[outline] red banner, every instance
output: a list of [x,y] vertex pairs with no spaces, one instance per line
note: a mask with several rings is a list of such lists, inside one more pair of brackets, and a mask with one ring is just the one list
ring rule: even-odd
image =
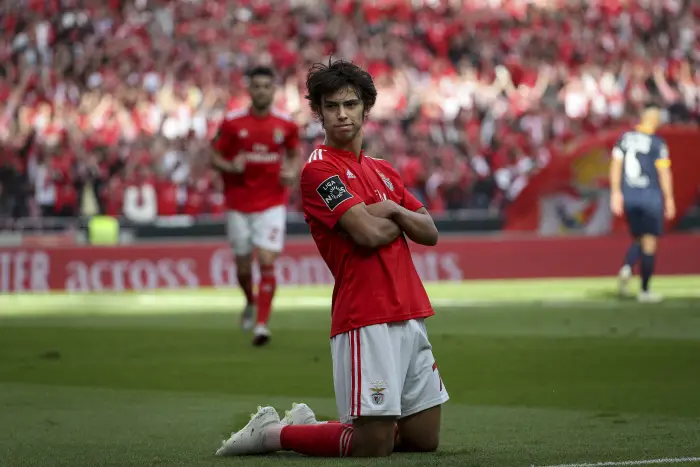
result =
[[[56,290],[79,292],[165,289],[171,288],[228,287],[236,285],[236,272],[229,246],[223,243],[151,244],[147,245],[103,247],[29,247],[0,249],[0,293],[33,292]],[[413,247],[414,261],[422,278],[427,281],[458,281],[468,279],[604,276],[616,274],[629,241],[625,236],[614,236],[552,239],[491,237],[478,239],[461,237],[443,237],[436,247]],[[289,243],[275,266],[280,285],[332,284],[333,278],[310,240],[296,240]],[[663,274],[700,274],[700,235],[676,234],[661,240],[657,272]]]
[[[528,184],[508,208],[506,229],[512,231],[537,231],[545,235],[553,235],[571,231],[597,235],[613,232],[626,232],[626,226],[623,220],[614,218],[609,209],[609,161],[611,149],[625,128],[619,128],[587,139],[575,142],[552,158],[548,166],[531,178]],[[696,200],[700,183],[700,156],[697,150],[700,145],[700,131],[695,127],[673,126],[660,129],[659,135],[666,139],[671,157],[674,182],[674,194],[679,215],[686,213]],[[667,224],[670,229],[679,218]]]

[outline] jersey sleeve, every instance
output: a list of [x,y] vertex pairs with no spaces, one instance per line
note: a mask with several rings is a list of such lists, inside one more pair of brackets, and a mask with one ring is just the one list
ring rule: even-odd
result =
[[405,209],[415,212],[424,207],[424,204],[419,201],[411,192],[404,187],[403,190],[403,202],[402,204]]
[[334,228],[343,214],[352,207],[363,202],[342,180],[338,169],[322,160],[315,160],[306,164],[301,174],[300,186],[304,213],[309,217],[317,220],[329,228]]
[[655,163],[656,167],[663,168],[667,168],[671,166],[671,162],[668,147],[665,141],[661,140],[659,145],[659,149]]
[[623,145],[624,135],[617,140],[612,150],[612,158],[616,160],[621,160],[624,158],[624,154],[625,150],[624,151]]
[[232,133],[230,129],[230,125],[228,120],[224,120],[220,125],[216,134],[211,143],[212,148],[219,152],[221,154],[225,154],[229,149],[232,145],[233,141]]
[[292,122],[290,122],[287,136],[285,142],[285,148],[288,150],[292,150],[298,148],[300,145],[300,130],[298,125]]
[[388,162],[384,161],[385,167],[390,174],[393,182],[400,189],[401,205],[406,209],[414,212],[425,206],[405,187],[403,180],[397,170]]

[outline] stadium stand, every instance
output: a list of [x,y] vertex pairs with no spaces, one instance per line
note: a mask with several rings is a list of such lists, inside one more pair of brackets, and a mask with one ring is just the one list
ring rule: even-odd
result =
[[321,137],[320,127],[311,117],[302,93],[306,69],[315,61],[328,60],[329,53],[365,65],[376,78],[380,95],[367,134],[369,152],[395,162],[411,190],[435,212],[465,208],[500,209],[508,186],[521,175],[539,170],[572,137],[629,122],[647,101],[662,104],[672,122],[700,122],[700,6],[696,2],[669,0],[648,1],[378,0],[361,2],[350,0],[222,0],[218,1],[112,0],[103,2],[72,0],[17,0],[0,5],[0,218],[122,214],[127,187],[146,183],[156,187],[159,214],[217,214],[223,210],[219,181],[207,165],[208,141],[226,111],[247,105],[243,72],[251,64],[271,64],[281,73],[277,105],[291,113],[302,127],[306,153]]

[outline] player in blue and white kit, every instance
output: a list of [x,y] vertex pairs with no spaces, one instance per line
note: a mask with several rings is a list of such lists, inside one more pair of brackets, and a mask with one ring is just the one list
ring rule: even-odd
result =
[[657,107],[649,107],[644,110],[639,124],[636,128],[621,135],[612,151],[612,160],[610,168],[611,210],[617,216],[625,215],[633,241],[627,252],[624,264],[619,272],[620,293],[626,296],[628,283],[634,266],[641,258],[641,290],[637,300],[644,302],[656,302],[661,300],[661,296],[649,292],[649,282],[654,270],[657,239],[662,233],[664,218],[671,219],[675,216],[675,204],[672,185],[671,163],[665,141],[655,133],[661,122],[660,111]]

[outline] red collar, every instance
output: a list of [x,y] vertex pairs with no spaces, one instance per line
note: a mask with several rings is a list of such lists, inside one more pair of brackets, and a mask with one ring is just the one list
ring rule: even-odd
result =
[[339,149],[338,148],[326,145],[319,145],[318,148],[328,152],[335,155],[351,158],[356,161],[361,162],[365,156],[362,149],[358,158],[356,154],[350,151]]

